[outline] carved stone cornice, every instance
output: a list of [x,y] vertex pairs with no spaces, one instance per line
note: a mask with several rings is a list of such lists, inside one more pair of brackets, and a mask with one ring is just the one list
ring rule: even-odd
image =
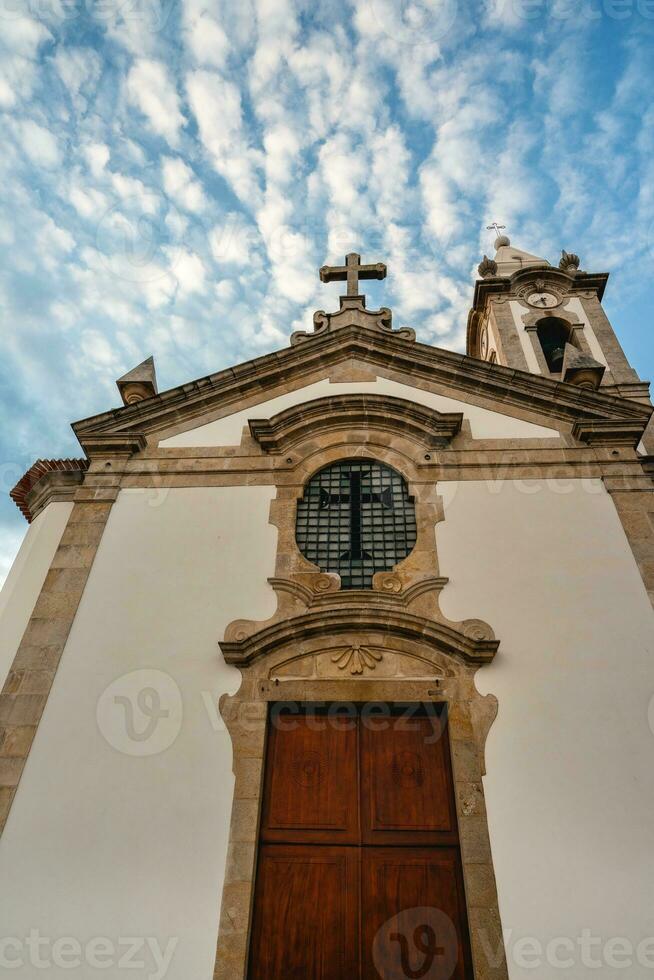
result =
[[307,438],[313,438],[318,434],[331,431],[366,428],[375,428],[411,437],[426,448],[444,448],[460,431],[463,419],[463,413],[443,413],[401,398],[371,394],[349,394],[321,398],[292,407],[268,419],[253,419],[249,421],[250,433],[266,453],[280,453]]
[[75,423],[72,427],[83,445],[88,435],[137,433],[142,435],[179,427],[180,421],[189,426],[210,412],[242,404],[243,399],[256,394],[262,401],[268,391],[299,384],[312,372],[319,373],[350,358],[369,364],[372,369],[389,367],[410,377],[446,388],[455,398],[457,392],[512,406],[540,417],[546,425],[549,418],[573,423],[584,419],[614,418],[640,420],[644,429],[653,409],[634,400],[599,391],[590,391],[527,372],[481,361],[476,358],[418,343],[408,344],[394,334],[351,325],[326,335],[320,344],[303,344],[276,352],[160,394],[156,397]]
[[475,284],[472,309],[477,310],[485,309],[488,298],[495,295],[509,294],[518,294],[522,289],[527,288],[536,280],[541,280],[549,287],[557,288],[565,294],[584,291],[596,294],[601,301],[609,277],[609,273],[594,273],[580,272],[572,273],[547,265],[535,265],[518,270],[509,277],[493,277],[477,280]]
[[347,634],[349,638],[362,631],[381,631],[388,642],[395,638],[408,638],[469,664],[483,665],[492,661],[499,645],[488,625],[476,620],[464,621],[458,629],[453,625],[412,614],[397,604],[386,601],[371,602],[371,592],[365,592],[343,604],[344,593],[337,593],[337,605],[310,612],[274,623],[238,640],[223,640],[219,645],[227,663],[244,667],[292,642],[297,643],[326,634],[333,637]]
[[625,446],[636,447],[643,435],[643,429],[639,423],[626,421],[600,420],[592,420],[590,421],[580,421],[573,426],[573,435],[581,441],[593,446]]
[[145,448],[147,442],[146,437],[143,433],[135,431],[108,433],[104,432],[98,433],[91,432],[78,436],[79,440],[87,455],[91,459],[110,457],[129,457]]
[[9,493],[11,498],[29,523],[51,502],[72,501],[78,486],[82,483],[85,473],[88,468],[88,461],[83,459],[58,459],[54,460],[37,460],[23,476]]
[[393,334],[394,336],[410,342],[415,342],[415,330],[408,328],[392,329],[392,314],[390,309],[384,307],[377,311],[366,310],[363,296],[340,296],[340,310],[335,313],[327,313],[323,311],[317,311],[313,316],[314,328],[313,332],[297,331],[292,334],[290,340],[291,346],[322,338],[326,335],[347,326],[355,325],[376,331]]
[[623,382],[602,386],[602,391],[615,397],[639,401],[650,406],[650,384],[647,380],[637,382]]

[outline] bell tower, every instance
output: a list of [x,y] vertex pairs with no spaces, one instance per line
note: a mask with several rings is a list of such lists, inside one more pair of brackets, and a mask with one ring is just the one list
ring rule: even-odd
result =
[[590,273],[579,270],[579,256],[563,251],[557,267],[553,267],[547,260],[514,247],[505,234],[496,238],[494,259],[484,257],[478,268],[480,277],[475,286],[473,305],[468,318],[467,354],[481,359],[585,387],[607,389],[620,396],[648,401],[648,385],[642,382],[628,361],[602,306],[602,300],[609,273]]

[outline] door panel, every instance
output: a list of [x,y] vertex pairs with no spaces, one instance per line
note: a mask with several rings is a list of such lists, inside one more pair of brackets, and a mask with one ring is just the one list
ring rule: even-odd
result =
[[429,980],[462,980],[472,976],[468,953],[465,905],[458,850],[454,848],[436,848],[376,847],[362,849],[362,867],[361,902],[364,913],[362,920],[362,980],[406,980],[409,976]]
[[257,882],[257,899],[254,917],[249,976],[250,980],[355,980],[359,975],[359,849],[350,847],[287,845],[263,845],[260,852]]
[[391,843],[416,845],[426,843],[456,844],[457,834],[447,732],[444,716],[433,714],[423,716],[413,713],[386,718],[384,724],[370,723],[363,717],[361,728],[361,804],[362,838],[364,843],[385,845]]
[[321,714],[292,715],[274,717],[270,726],[262,834],[263,841],[334,843],[357,843],[359,838],[357,797],[358,793],[358,736],[356,719],[337,719]]
[[346,721],[308,706],[304,714],[270,714],[264,792],[248,976],[250,980],[462,980],[472,977],[466,914],[445,711],[436,715],[434,706],[408,717],[377,706]]

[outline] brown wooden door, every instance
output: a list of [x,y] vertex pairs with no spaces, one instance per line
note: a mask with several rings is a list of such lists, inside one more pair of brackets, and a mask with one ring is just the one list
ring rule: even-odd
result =
[[254,929],[250,957],[250,977],[254,980],[344,980],[358,977],[359,939],[359,865],[357,848],[349,847],[271,844],[262,846],[259,857]]
[[277,705],[271,710],[249,967],[249,980],[406,980],[417,977],[427,980],[462,980],[472,977],[447,728],[442,705],[391,710],[384,705],[359,710],[331,705],[322,710]]

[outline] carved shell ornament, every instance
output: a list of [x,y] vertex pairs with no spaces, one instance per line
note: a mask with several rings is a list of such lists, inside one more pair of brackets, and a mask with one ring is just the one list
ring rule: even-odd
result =
[[340,670],[349,670],[352,675],[359,675],[363,673],[365,668],[372,670],[376,669],[377,663],[381,662],[383,658],[382,654],[371,649],[354,643],[352,646],[332,656],[332,662],[336,664]]

